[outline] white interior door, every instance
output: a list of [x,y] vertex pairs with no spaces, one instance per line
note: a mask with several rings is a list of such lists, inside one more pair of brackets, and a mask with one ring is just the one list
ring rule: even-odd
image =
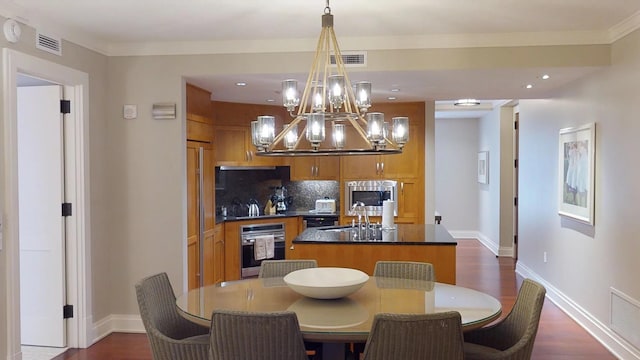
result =
[[61,211],[64,196],[63,127],[60,103],[62,96],[62,89],[59,85],[47,86],[19,87],[17,100],[19,201],[20,277],[21,343],[27,345],[66,347],[66,330],[62,312],[65,301],[65,269],[64,220]]

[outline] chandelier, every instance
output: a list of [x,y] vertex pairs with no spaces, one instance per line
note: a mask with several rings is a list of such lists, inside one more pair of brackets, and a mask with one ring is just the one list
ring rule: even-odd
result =
[[[322,17],[322,28],[311,68],[301,96],[298,90],[297,80],[289,79],[282,82],[283,103],[293,120],[277,133],[275,116],[259,116],[251,123],[252,141],[257,150],[255,154],[265,156],[297,156],[395,154],[400,153],[409,138],[409,117],[395,117],[391,119],[391,130],[382,112],[367,112],[371,104],[371,82],[358,82],[352,86],[349,80],[333,27],[333,16],[327,0]],[[361,147],[350,147],[350,143],[358,143]],[[327,139],[327,128],[331,133],[331,138]],[[306,140],[303,145],[303,133]],[[303,129],[299,135],[298,129]],[[353,136],[357,139],[347,139]]]

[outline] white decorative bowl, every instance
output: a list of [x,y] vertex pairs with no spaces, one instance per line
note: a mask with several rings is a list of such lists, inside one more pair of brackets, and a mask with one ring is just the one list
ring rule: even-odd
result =
[[300,294],[311,298],[320,299],[335,299],[347,296],[359,290],[369,278],[367,274],[359,270],[347,268],[325,267],[320,267],[316,268],[309,268],[294,271],[286,275],[283,279],[286,284],[294,291]]

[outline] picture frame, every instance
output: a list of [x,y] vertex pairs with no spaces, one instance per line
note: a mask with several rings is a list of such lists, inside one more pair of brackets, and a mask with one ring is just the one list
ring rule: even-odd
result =
[[590,225],[594,225],[594,210],[595,154],[595,122],[581,126],[561,129],[559,133],[558,190],[558,211],[559,215],[571,218]]
[[482,151],[478,153],[478,163],[477,167],[478,183],[485,184],[489,183],[489,151]]

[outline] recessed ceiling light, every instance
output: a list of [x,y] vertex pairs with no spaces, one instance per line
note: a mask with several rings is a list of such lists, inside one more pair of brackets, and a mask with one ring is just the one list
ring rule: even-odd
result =
[[398,92],[401,90],[397,88],[393,88],[392,87],[391,92]]
[[270,102],[275,102],[275,100],[273,99],[268,99],[265,101]]
[[394,96],[391,96],[386,99],[390,100],[394,100],[398,99]]
[[480,105],[480,102],[475,99],[469,98],[467,99],[459,99],[455,101],[454,102],[454,106],[475,106]]
[[533,86],[532,84],[528,84],[524,87],[526,87],[526,89],[530,89],[534,87]]
[[543,74],[545,75],[542,75],[542,79],[545,80],[549,79],[551,77],[547,74]]
[[236,85],[239,86],[245,86],[248,84],[245,82],[237,82]]

